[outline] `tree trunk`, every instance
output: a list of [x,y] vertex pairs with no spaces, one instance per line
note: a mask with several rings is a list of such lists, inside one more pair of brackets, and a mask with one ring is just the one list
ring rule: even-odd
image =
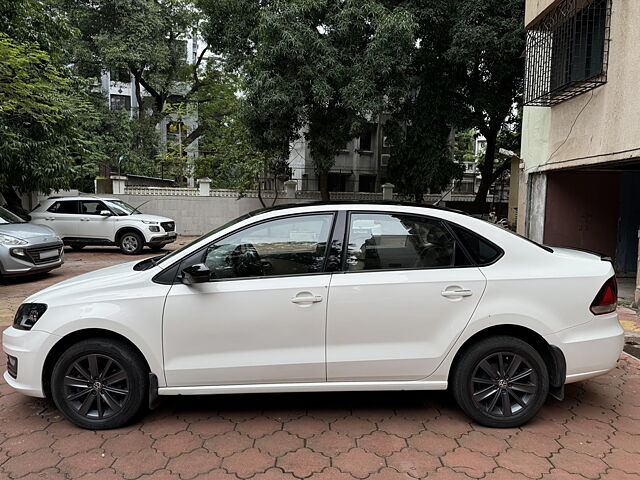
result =
[[137,116],[138,118],[142,118],[145,114],[143,104],[143,97],[142,95],[140,83],[138,78],[134,76],[135,94],[138,107]]
[[328,172],[324,171],[319,173],[319,187],[322,201],[330,201],[329,184],[329,176]]
[[477,205],[482,205],[486,203],[489,190],[495,179],[494,170],[494,166],[496,151],[497,132],[489,134],[486,138],[486,149],[484,158],[480,168],[481,178],[478,190],[474,202]]

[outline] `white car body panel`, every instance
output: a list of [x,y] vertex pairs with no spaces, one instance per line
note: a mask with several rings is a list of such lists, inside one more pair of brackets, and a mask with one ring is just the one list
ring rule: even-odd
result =
[[[325,341],[326,311],[330,274],[322,275],[305,275],[290,277],[224,281],[192,285],[174,285],[166,299],[163,328],[165,338],[172,340],[166,342],[164,355],[167,385],[176,386],[246,383],[317,382],[326,380],[325,359]],[[322,298],[318,303],[294,304],[290,300],[298,295]]]
[[[477,267],[461,268],[409,270],[403,271],[372,271],[350,272],[334,276],[331,282],[327,329],[327,381],[370,381],[417,380],[425,378],[437,368],[443,357],[466,326],[483,294],[486,280]],[[442,291],[460,288],[471,289],[471,296],[446,298],[441,295]],[[376,304],[376,308],[363,313],[362,306]],[[398,315],[398,306],[402,306],[402,315]]]
[[[567,360],[567,383],[594,376],[613,369],[622,348],[623,334],[615,313],[597,316],[588,311],[591,302],[606,280],[614,274],[611,264],[587,253],[559,249],[554,254],[488,223],[450,211],[395,205],[305,205],[285,210],[271,210],[243,220],[202,239],[176,253],[167,262],[144,271],[133,271],[133,262],[82,275],[54,285],[25,300],[48,304],[48,309],[29,332],[9,327],[3,334],[3,350],[19,359],[18,379],[5,374],[8,384],[29,395],[43,396],[42,373],[45,358],[56,342],[69,334],[84,329],[105,329],[123,336],[137,346],[160,381],[160,395],[253,392],[390,389],[445,389],[455,355],[468,340],[485,329],[513,325],[529,328],[560,349]],[[500,246],[505,253],[495,264],[486,267],[321,274],[220,281],[189,286],[153,283],[153,277],[203,246],[253,222],[292,214],[356,209],[360,211],[399,212],[430,216],[462,225]],[[472,296],[452,300],[443,298],[439,293],[448,286],[470,287]],[[289,301],[302,291],[323,297],[321,302],[302,306]]]

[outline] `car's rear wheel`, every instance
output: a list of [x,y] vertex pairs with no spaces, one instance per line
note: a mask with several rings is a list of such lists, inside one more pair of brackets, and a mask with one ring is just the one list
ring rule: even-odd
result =
[[123,254],[132,255],[137,254],[141,252],[144,246],[144,241],[143,236],[136,232],[131,231],[123,233],[120,237],[119,242],[119,246]]
[[148,376],[144,362],[136,351],[126,343],[110,339],[87,339],[79,342],[69,348],[60,356],[53,369],[51,380],[51,392],[55,404],[68,420],[83,428],[92,429],[104,429],[117,428],[130,422],[143,409],[148,389]]
[[549,388],[548,372],[544,361],[538,352],[529,344],[517,338],[508,336],[497,336],[481,340],[464,351],[454,369],[452,380],[452,388],[455,399],[465,413],[478,423],[486,426],[503,428],[520,426],[530,420],[540,409],[546,400]]

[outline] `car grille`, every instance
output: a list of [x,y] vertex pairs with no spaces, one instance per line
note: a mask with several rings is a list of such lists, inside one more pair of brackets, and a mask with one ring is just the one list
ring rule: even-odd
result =
[[175,223],[173,222],[161,222],[161,225],[166,232],[173,232],[175,229]]
[[[30,247],[26,248],[26,252],[29,259],[33,264],[37,265],[49,263],[59,260],[61,252],[63,247],[62,242],[57,244],[51,244],[44,246]],[[58,251],[57,256],[41,259],[40,254],[47,251],[53,250],[55,249]]]

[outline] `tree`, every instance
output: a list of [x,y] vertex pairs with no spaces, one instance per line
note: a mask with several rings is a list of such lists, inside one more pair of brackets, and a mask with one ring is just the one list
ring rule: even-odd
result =
[[393,114],[385,129],[391,139],[392,146],[388,169],[389,180],[394,183],[398,192],[413,197],[414,201],[421,202],[428,191],[440,192],[449,186],[451,180],[462,176],[462,167],[454,160],[452,133],[460,124],[459,105],[452,93],[458,83],[459,72],[444,59],[451,42],[451,18],[455,11],[455,2],[444,0],[433,2],[418,0],[410,4],[411,11],[418,24],[413,60],[409,70],[410,84],[404,100]]
[[456,17],[452,19],[451,46],[447,53],[447,60],[465,73],[455,96],[464,109],[461,113],[469,119],[469,124],[477,129],[486,139],[486,151],[479,165],[481,179],[475,202],[484,205],[491,185],[509,168],[510,159],[495,163],[500,146],[498,140],[501,131],[512,129],[513,122],[517,122],[514,113],[522,101],[525,37],[524,26],[524,0],[461,0],[457,2]]
[[[198,3],[212,23],[206,33],[210,45],[235,59],[247,75],[245,90],[247,105],[246,122],[254,138],[254,143],[260,150],[280,152],[281,159],[287,158],[291,142],[302,134],[308,141],[315,167],[319,175],[322,198],[328,200],[328,174],[336,154],[348,141],[363,131],[370,120],[374,120],[387,110],[405,88],[407,67],[414,40],[414,21],[404,8],[388,8],[379,0],[337,2],[326,0],[277,0],[270,2],[238,0],[202,0]],[[225,18],[225,25],[216,19]]]
[[20,200],[14,188],[21,192],[42,191],[68,186],[73,174],[73,158],[71,152],[77,142],[78,133],[77,116],[80,110],[88,105],[74,99],[75,87],[63,63],[65,44],[74,33],[63,12],[56,3],[48,0],[8,0],[0,5],[0,190],[11,210],[20,211]]
[[179,177],[183,176],[186,160],[181,154],[202,135],[206,127],[201,123],[185,137],[179,137],[182,141],[180,148],[167,145],[166,151],[160,153],[155,132],[163,121],[178,111],[188,111],[201,118],[198,112],[205,109],[205,104],[216,99],[200,93],[209,85],[217,81],[216,71],[206,68],[205,56],[208,48],[200,49],[194,63],[188,60],[187,41],[197,35],[200,17],[191,0],[64,0],[69,3],[74,22],[81,33],[74,55],[80,74],[97,77],[106,69],[115,74],[119,72],[127,78],[132,78],[138,107],[130,129],[133,133],[134,148],[137,152],[146,154],[146,162],[141,155],[126,155],[129,170],[138,173],[161,170],[168,166],[173,175]]

